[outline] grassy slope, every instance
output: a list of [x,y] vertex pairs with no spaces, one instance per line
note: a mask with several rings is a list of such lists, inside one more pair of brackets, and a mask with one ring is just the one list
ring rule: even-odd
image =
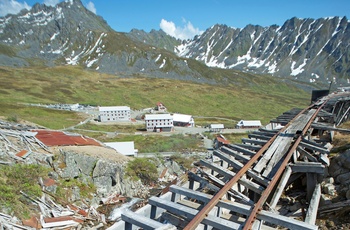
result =
[[230,81],[236,84],[229,83],[224,86],[198,84],[190,82],[178,81],[166,79],[124,78],[84,70],[78,67],[65,66],[52,68],[44,67],[16,68],[0,67],[0,116],[9,117],[15,115],[22,119],[31,121],[47,127],[59,129],[77,123],[81,118],[76,114],[72,113],[25,106],[24,103],[81,103],[106,106],[111,105],[126,105],[134,109],[140,109],[154,106],[159,101],[163,102],[171,112],[177,112],[199,116],[213,116],[224,117],[236,120],[245,119],[258,119],[265,123],[283,112],[295,107],[305,107],[309,102],[310,95],[304,92],[277,82],[270,77],[254,76],[250,75],[244,76],[234,75]]

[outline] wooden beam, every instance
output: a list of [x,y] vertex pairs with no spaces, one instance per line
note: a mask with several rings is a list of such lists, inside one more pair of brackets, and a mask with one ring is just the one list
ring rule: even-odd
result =
[[[217,150],[213,152],[214,155],[219,157],[220,158],[225,161],[236,170],[239,171],[244,165],[240,162],[232,158],[228,155],[220,151]],[[264,178],[255,172],[250,169],[247,172],[247,176],[251,177],[253,179],[258,183],[264,186],[266,186],[269,184],[269,180],[265,178]]]
[[260,150],[262,146],[249,144],[234,144],[240,147],[254,151],[258,151]]
[[269,140],[272,138],[270,137],[261,135],[250,133],[252,134],[248,134],[248,137],[251,138],[257,139],[260,140]]
[[323,147],[320,147],[317,143],[309,142],[311,141],[302,140],[300,144],[301,147],[307,148],[317,152],[328,154],[329,154],[329,150]]
[[169,230],[172,229],[176,229],[176,227],[172,225],[166,225],[161,223],[157,221],[141,215],[137,213],[131,211],[127,209],[125,209],[121,215],[122,220],[127,223],[140,227],[147,230],[148,229],[158,229],[164,227],[169,227]]
[[311,199],[310,202],[307,213],[306,212],[305,222],[309,224],[313,224],[314,225],[316,223],[317,213],[318,208],[321,195],[321,187],[319,183],[316,186]]
[[227,146],[231,149],[236,150],[236,151],[244,154],[244,155],[253,156],[257,153],[254,151],[252,151],[248,149],[238,146],[234,144],[230,144]]
[[282,193],[283,192],[288,181],[290,176],[291,176],[292,172],[292,170],[290,166],[287,166],[285,170],[283,175],[282,176],[274,194],[270,202],[270,208],[274,209],[276,206]]
[[249,143],[251,144],[263,146],[264,145],[267,143],[267,140],[258,140],[247,138],[242,138],[242,143]]
[[235,159],[240,160],[244,162],[248,162],[250,159],[249,157],[243,154],[232,149],[225,146],[223,146],[219,149],[223,152],[235,158]]
[[[318,229],[318,227],[310,224],[287,217],[267,211],[262,210],[258,214],[257,218],[266,222],[289,228],[294,230]],[[213,195],[210,195],[188,189],[174,185],[170,186],[170,191],[175,192],[182,195],[201,201],[205,203],[209,202]],[[222,200],[220,200],[217,205],[218,206],[232,211],[244,215],[249,215],[250,211],[252,210],[252,206],[236,203],[238,202],[233,202]],[[230,228],[234,230],[234,227]]]
[[298,162],[294,164],[290,164],[290,168],[291,167],[293,172],[298,173],[311,173],[324,174],[325,168],[326,167],[322,164],[318,162]]
[[[224,168],[208,162],[203,160],[200,160],[200,164],[201,164],[206,167],[215,171],[229,179],[230,179],[235,176],[235,173]],[[264,189],[265,188],[251,181],[246,179],[247,178],[242,177],[239,181],[239,183],[251,190],[259,194],[261,194]]]
[[[174,214],[182,216],[186,218],[187,219],[193,219],[196,215],[198,212],[197,210],[172,202],[156,197],[151,197],[149,200],[149,204],[152,205],[162,208]],[[239,229],[241,227],[240,224],[217,217],[210,215],[207,216],[207,217],[203,219],[202,223],[208,225],[212,226],[215,228],[225,230]]]

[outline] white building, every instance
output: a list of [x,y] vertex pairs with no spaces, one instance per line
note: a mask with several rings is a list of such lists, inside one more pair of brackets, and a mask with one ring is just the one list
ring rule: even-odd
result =
[[102,122],[107,122],[126,121],[130,121],[131,119],[130,107],[126,106],[107,106],[103,107],[99,107],[99,121]]
[[137,156],[138,150],[134,148],[134,141],[129,141],[131,142],[110,142],[104,143],[105,145],[110,147],[114,149],[119,153],[126,156]]
[[224,124],[210,124],[209,128],[211,132],[222,132],[224,129]]
[[145,115],[145,119],[146,127],[147,131],[152,132],[168,132],[173,131],[173,117],[169,114],[147,114]]
[[173,120],[174,126],[193,127],[195,126],[194,120],[192,115],[178,114],[174,113],[176,114],[171,115],[173,116]]
[[237,123],[236,128],[241,128],[239,129],[246,128],[260,128],[262,125],[260,121],[258,120],[242,120]]

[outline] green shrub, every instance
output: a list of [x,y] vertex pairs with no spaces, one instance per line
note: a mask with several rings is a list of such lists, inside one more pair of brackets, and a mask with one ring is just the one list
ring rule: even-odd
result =
[[12,115],[8,116],[6,120],[10,122],[16,122],[17,124],[18,120],[18,115],[16,114],[10,114]]
[[134,180],[136,180],[140,179],[142,183],[147,184],[154,182],[158,179],[158,174],[156,165],[152,159],[144,158],[136,158],[133,160],[128,162],[128,163],[126,167],[126,175]]
[[9,166],[0,166],[0,206],[10,213],[14,212],[13,213],[17,216],[21,218],[28,218],[30,213],[30,208],[28,204],[28,200],[21,194],[21,191],[30,196],[31,197],[40,197],[42,193],[40,185],[38,183],[38,178],[47,175],[49,169],[39,165],[34,165],[16,164]]

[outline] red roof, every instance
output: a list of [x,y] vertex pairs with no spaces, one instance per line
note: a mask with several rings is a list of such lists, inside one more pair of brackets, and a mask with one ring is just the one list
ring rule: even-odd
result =
[[22,150],[16,154],[16,156],[21,157],[25,156],[26,155],[28,151],[26,150]]
[[217,140],[222,143],[225,144],[230,144],[230,142],[229,141],[224,139],[220,137],[217,137]]
[[85,137],[81,135],[77,134],[69,134],[59,131],[38,130],[32,130],[33,132],[37,132],[36,137],[37,138],[46,145],[49,146],[57,146],[78,145],[80,146],[87,145],[101,146],[101,144],[95,140],[91,138]]

